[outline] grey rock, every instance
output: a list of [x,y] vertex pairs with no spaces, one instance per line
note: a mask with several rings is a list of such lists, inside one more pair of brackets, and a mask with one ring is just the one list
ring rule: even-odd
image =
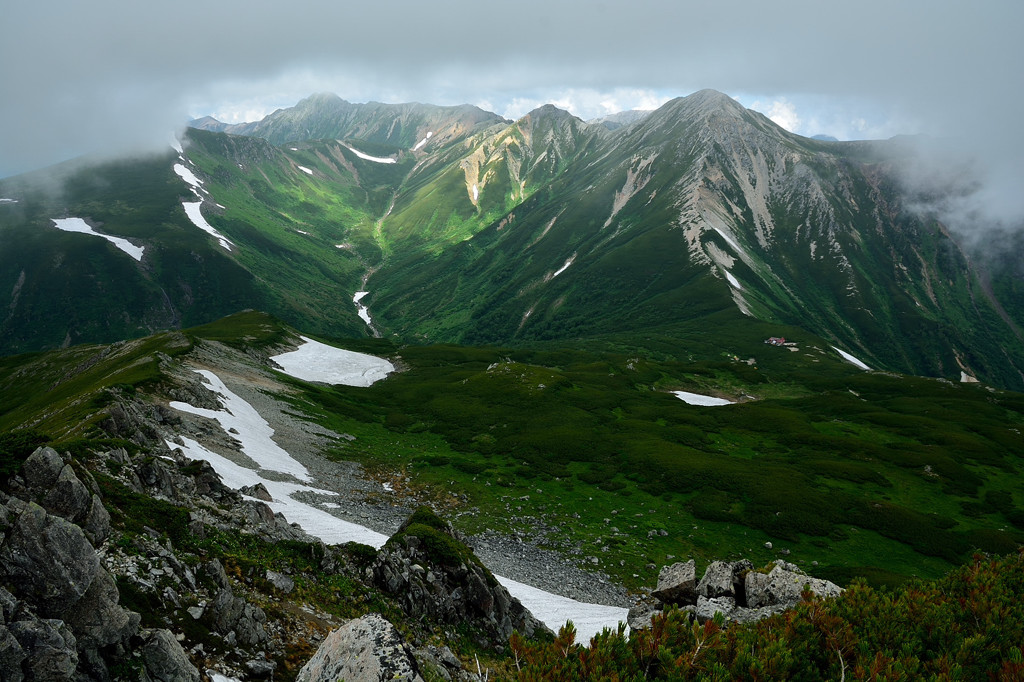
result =
[[765,606],[784,605],[792,606],[800,601],[802,591],[806,588],[821,597],[834,597],[842,593],[843,589],[827,580],[812,577],[805,574],[795,565],[778,561],[768,574],[752,572],[747,574],[745,590],[748,606],[752,608]]
[[265,502],[274,502],[273,498],[263,483],[257,483],[257,484],[240,488],[239,492],[262,501]]
[[249,646],[265,643],[268,637],[265,629],[266,615],[261,609],[250,604],[243,599],[234,595],[230,589],[221,589],[214,600],[207,606],[202,619],[216,632],[226,635],[234,635],[234,640],[242,645]]
[[627,624],[631,630],[637,630],[646,629],[651,627],[651,621],[654,616],[660,614],[662,611],[659,605],[652,603],[640,602],[629,609],[627,616]]
[[91,506],[85,519],[81,526],[87,537],[91,541],[94,546],[100,545],[110,536],[111,530],[110,516],[98,495],[94,494],[91,499]]
[[77,476],[70,465],[65,465],[60,472],[57,479],[42,499],[42,506],[51,513],[74,523],[78,524],[82,523],[88,514],[92,499],[90,492]]
[[78,640],[80,648],[99,649],[118,643],[124,643],[137,632],[141,618],[139,614],[128,611],[119,605],[119,593],[113,577],[104,569],[100,568],[89,588],[80,600],[65,611],[63,619],[72,629]]
[[49,490],[56,482],[65,464],[59,454],[50,447],[39,447],[26,460],[22,467],[21,474],[25,481],[28,488],[36,492],[43,492]]
[[25,654],[22,669],[27,679],[51,682],[60,682],[74,680],[79,661],[75,637],[67,626],[60,620],[32,618],[28,620],[19,620],[8,625],[9,631],[17,641]]
[[745,573],[752,569],[752,563],[745,559],[735,562],[715,561],[710,563],[703,577],[697,587],[698,595],[713,598],[723,596],[733,597],[739,605],[745,605],[744,578]]
[[663,602],[680,605],[696,603],[696,580],[695,561],[691,559],[686,562],[682,562],[663,567],[659,574],[657,586],[651,595]]
[[218,559],[214,559],[203,566],[203,570],[206,576],[213,580],[214,584],[220,589],[226,589],[230,590],[231,586],[230,582],[222,565]]
[[267,569],[266,574],[266,579],[277,589],[287,594],[291,592],[295,586],[294,580],[288,576],[278,572]]
[[6,625],[0,625],[0,680],[7,682],[20,682],[25,678],[22,669],[22,664],[26,657],[26,653]]
[[255,679],[272,679],[277,664],[272,661],[262,660],[256,659],[247,661],[244,666],[249,675]]
[[99,569],[99,561],[95,551],[79,527],[59,517],[48,514],[43,508],[30,502],[23,512],[17,516],[6,541],[0,549],[0,573],[21,597],[33,603],[43,617],[61,617],[71,607],[80,600],[92,583]]
[[707,621],[713,619],[716,613],[720,613],[724,616],[726,620],[733,620],[732,616],[737,609],[736,602],[732,597],[724,596],[710,598],[702,595],[698,595],[695,613],[697,620],[702,623]]
[[152,682],[200,682],[200,673],[190,662],[187,655],[173,634],[164,628],[150,632],[142,649],[142,658],[147,673]]
[[350,621],[341,628],[330,633],[311,660],[299,671],[296,682],[335,682],[342,679],[348,682],[379,682],[386,680],[422,682],[417,665],[394,626],[378,614],[370,614],[362,618]]
[[[396,597],[408,616],[419,618],[425,616],[442,623],[474,625],[487,634],[493,645],[505,645],[514,630],[528,637],[547,628],[501,585],[462,542],[448,524],[445,531],[454,543],[462,544],[465,560],[455,565],[450,557],[435,557],[416,535],[402,535],[386,544],[379,552],[370,570],[374,582],[383,590]],[[407,527],[403,524],[400,533]]]

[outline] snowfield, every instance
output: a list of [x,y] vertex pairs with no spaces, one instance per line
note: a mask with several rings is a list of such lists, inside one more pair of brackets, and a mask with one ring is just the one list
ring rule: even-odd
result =
[[378,163],[389,164],[397,163],[397,160],[393,158],[385,158],[368,155],[348,145],[342,145],[351,151],[358,157],[362,159]]
[[685,391],[672,391],[673,394],[688,404],[700,406],[717,406],[733,404],[733,402],[725,399],[708,396],[692,393]]
[[13,204],[18,203],[18,201],[14,199],[6,198],[0,198],[0,204]]
[[228,251],[232,250],[232,242],[209,224],[202,215],[201,210],[202,201],[196,202],[184,202],[182,204],[187,215],[193,224],[200,229],[217,238],[220,245]]
[[834,346],[831,347],[842,356],[847,361],[861,369],[866,370],[872,369],[854,356]]
[[296,166],[302,171],[307,174],[312,176],[314,172],[310,169],[306,167],[300,165]]
[[303,345],[294,351],[278,355],[271,358],[285,373],[302,380],[361,387],[366,387],[384,378],[390,373],[395,371],[393,364],[386,360],[374,356],[333,347],[302,336]]
[[[305,532],[330,544],[339,544],[351,541],[379,548],[388,540],[387,536],[341,519],[313,505],[295,499],[295,493],[311,492],[329,496],[333,493],[297,482],[281,481],[264,478],[258,471],[241,465],[184,436],[178,436],[180,442],[166,441],[168,447],[181,449],[188,458],[210,462],[225,484],[235,489],[262,483],[275,501],[268,503],[273,511],[282,513],[289,522],[299,524]],[[242,443],[242,452],[265,470],[287,473],[309,482],[308,471],[272,440],[273,430],[250,404],[229,390],[217,375],[207,370],[195,370],[218,396],[223,410],[209,410],[178,401],[170,402],[172,408],[216,420],[227,433]],[[499,576],[494,576],[538,618],[555,632],[568,620],[572,620],[577,629],[578,642],[585,643],[605,627],[613,629],[626,620],[627,608],[583,603]],[[324,502],[322,507],[337,507],[336,503]]]
[[144,247],[136,246],[126,239],[96,232],[81,218],[68,218],[64,219],[51,219],[57,228],[63,231],[81,233],[91,235],[102,238],[112,243],[119,249],[126,253],[137,261],[141,261],[144,251]]
[[727,270],[723,270],[725,276],[728,281],[730,285],[739,290],[742,290],[742,287],[736,278]]

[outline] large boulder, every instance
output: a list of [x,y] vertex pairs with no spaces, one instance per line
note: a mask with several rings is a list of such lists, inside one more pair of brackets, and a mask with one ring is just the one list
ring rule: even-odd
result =
[[827,580],[812,577],[807,575],[795,565],[778,560],[769,573],[749,572],[746,577],[745,592],[748,606],[752,608],[777,605],[794,605],[800,601],[804,588],[821,597],[834,597],[842,593],[843,589]]
[[94,549],[79,526],[51,514],[35,503],[29,503],[20,509],[13,507],[13,501],[8,505],[9,517],[14,516],[6,541],[0,548],[0,574],[15,590],[16,594],[32,603],[43,617],[61,617],[82,598],[99,572],[99,560]]
[[375,583],[384,591],[396,597],[407,614],[413,617],[425,616],[444,623],[469,625],[487,634],[494,645],[505,645],[514,630],[528,636],[548,629],[500,584],[447,523],[425,508],[421,508],[410,517],[380,551],[370,570]]
[[663,567],[659,574],[657,586],[651,595],[662,602],[679,605],[695,604],[696,600],[696,578],[695,561],[691,559],[686,562],[682,562]]
[[331,632],[314,655],[299,672],[295,682],[335,682],[340,679],[349,682],[380,682],[389,681],[422,682],[415,660],[402,638],[392,624],[378,614],[371,614],[349,622],[342,627]]
[[158,629],[147,633],[142,650],[142,659],[150,680],[154,682],[200,682],[200,673],[190,662],[187,655],[172,633],[165,629]]
[[703,577],[697,586],[697,594],[707,598],[730,597],[741,605],[745,605],[744,584],[744,577],[753,567],[750,561],[745,559],[736,562],[716,561],[711,562],[707,568]]

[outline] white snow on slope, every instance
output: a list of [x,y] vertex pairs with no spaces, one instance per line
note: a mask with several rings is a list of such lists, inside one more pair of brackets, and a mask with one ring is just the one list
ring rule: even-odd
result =
[[390,373],[395,371],[395,367],[387,360],[370,355],[333,347],[302,336],[303,344],[297,350],[271,357],[288,375],[304,380],[351,386],[366,387],[384,378]]
[[474,184],[472,187],[473,199],[474,202],[478,201],[479,195],[479,190],[478,185]]
[[196,189],[202,189],[203,181],[198,178],[191,170],[182,164],[175,164],[173,168],[176,174],[189,185]]
[[717,226],[713,226],[713,229],[740,255],[745,255],[743,250],[724,230]]
[[700,406],[718,406],[732,404],[734,401],[682,391],[672,391],[673,394],[688,404]]
[[591,638],[606,628],[615,631],[619,622],[626,623],[629,609],[618,607],[580,602],[533,587],[495,574],[496,579],[532,613],[556,633],[568,620],[572,620],[577,632],[576,642],[588,647]]
[[313,175],[313,171],[310,169],[306,167],[300,165],[296,166],[302,171],[309,175]]
[[852,355],[834,346],[831,347],[842,356],[846,360],[852,364],[864,370],[870,370],[870,368],[864,363]]
[[730,285],[737,289],[742,290],[742,287],[736,278],[727,270],[723,270],[724,274]]
[[205,380],[211,390],[220,396],[220,401],[226,410],[212,410],[194,407],[186,403],[173,401],[169,404],[172,408],[216,420],[226,432],[237,431],[236,439],[241,442],[241,451],[263,469],[291,475],[302,481],[312,481],[308,470],[273,441],[272,437],[274,430],[250,404],[230,391],[217,375],[207,370],[196,370]]
[[52,219],[56,227],[62,231],[88,234],[105,239],[113,244],[119,249],[126,253],[137,261],[141,261],[144,251],[144,247],[136,246],[126,239],[96,232],[81,218],[67,218],[65,219]]
[[430,138],[433,134],[433,132],[427,132],[425,137],[418,142],[412,149],[412,151],[416,151],[425,145]]
[[575,254],[566,261],[563,266],[556,271],[551,275],[550,279],[553,279],[567,270],[573,263],[576,256]]
[[367,324],[372,326],[372,320],[368,311],[368,307],[360,302],[362,298],[368,294],[368,291],[357,291],[353,297],[353,301],[356,305],[358,314]]
[[348,145],[344,145],[358,157],[362,159],[378,163],[391,164],[397,163],[397,160],[393,158],[385,158],[368,155]]
[[[182,445],[167,440],[168,447],[181,449],[188,458],[207,460],[227,485],[235,489],[262,482],[274,500],[269,505],[274,511],[283,513],[289,522],[297,523],[308,533],[330,544],[338,544],[353,541],[379,548],[387,541],[387,536],[338,518],[329,513],[294,498],[294,494],[304,492],[329,493],[297,483],[263,479],[257,471],[244,467],[206,448],[194,440],[181,436]],[[499,576],[495,576],[526,608],[555,632],[568,620],[572,620],[577,629],[578,641],[586,643],[605,627],[613,629],[626,620],[627,610],[619,607],[583,603]],[[176,401],[170,404],[172,408],[215,418],[224,429],[235,428],[238,433],[232,435],[243,443],[243,452],[256,460],[246,448],[274,453],[277,469],[304,468],[269,438],[273,433],[251,405],[227,389],[214,373],[203,370],[195,370],[206,378],[215,392],[219,393],[225,410],[215,411],[198,408]],[[240,419],[236,414],[257,416]],[[294,466],[284,461],[284,456],[294,462]]]
[[209,224],[202,215],[201,210],[202,201],[196,202],[183,202],[183,206],[187,215],[195,226],[217,238],[221,246],[227,250],[231,251],[232,242]]
[[0,198],[0,204],[11,204],[18,203],[17,200],[8,198]]

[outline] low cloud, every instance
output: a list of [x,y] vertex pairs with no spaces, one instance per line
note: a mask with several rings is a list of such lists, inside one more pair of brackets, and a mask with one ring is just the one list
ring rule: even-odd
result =
[[311,0],[255,5],[237,0],[181,0],[175,3],[130,3],[123,0],[53,0],[9,4],[0,27],[0,177],[52,164],[79,154],[163,147],[170,132],[196,114],[219,113],[226,117],[253,118],[318,91],[331,91],[350,101],[417,101],[441,104],[477,103],[510,118],[551,100],[585,119],[618,108],[646,108],[706,87],[778,105],[769,115],[804,134],[827,133],[842,138],[918,133],[962,141],[986,175],[984,207],[1011,214],[1021,208],[1002,193],[1020,195],[1024,177],[1016,161],[1024,155],[1024,133],[1015,119],[1024,102],[1019,69],[1024,60],[1024,43],[1017,34],[1024,23],[1024,3],[997,0],[972,9],[955,0],[873,0],[835,4],[799,0],[753,3],[737,0],[698,4],[669,0],[579,5],[526,0],[510,5],[449,0],[427,3],[398,0],[358,4]]

